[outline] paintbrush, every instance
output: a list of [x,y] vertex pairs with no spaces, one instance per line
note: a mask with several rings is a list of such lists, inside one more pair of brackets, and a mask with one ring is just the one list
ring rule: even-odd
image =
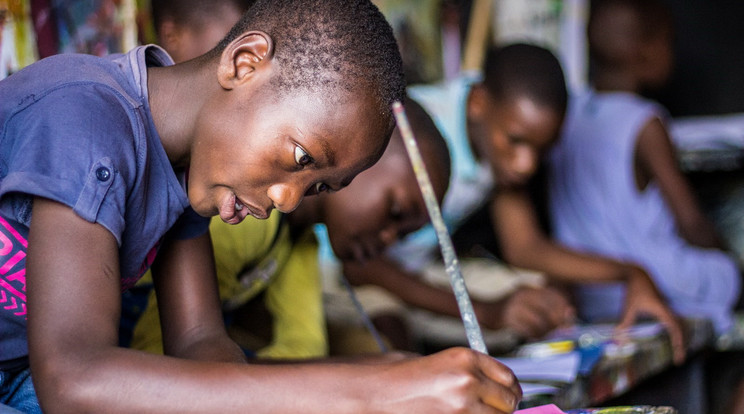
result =
[[399,101],[395,101],[392,106],[394,115],[417,180],[423,196],[427,210],[438,239],[445,266],[460,312],[464,325],[468,342],[471,349],[488,354],[481,331],[472,306],[449,233],[441,214],[431,182],[406,115],[403,105]]

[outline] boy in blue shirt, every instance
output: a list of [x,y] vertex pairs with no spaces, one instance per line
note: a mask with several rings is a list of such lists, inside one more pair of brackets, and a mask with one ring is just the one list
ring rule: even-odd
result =
[[[106,59],[67,54],[41,61],[0,82],[0,218],[3,248],[0,358],[4,404],[36,413],[28,366],[33,373],[33,387],[45,412],[188,412],[291,411],[301,406],[305,412],[363,411],[430,412],[434,409],[491,406],[510,413],[521,395],[512,372],[486,356],[460,348],[437,355],[380,366],[364,365],[248,366],[240,348],[226,336],[221,318],[205,217],[215,215],[235,225],[249,215],[266,219],[271,209],[291,212],[305,195],[340,189],[381,156],[393,127],[390,104],[402,97],[404,84],[398,51],[391,30],[378,10],[369,1],[271,1],[258,1],[215,49],[196,59],[172,67],[170,56],[150,45]],[[116,347],[121,291],[131,286],[151,266],[162,315],[166,358]],[[6,386],[19,384],[26,394],[21,402]]]

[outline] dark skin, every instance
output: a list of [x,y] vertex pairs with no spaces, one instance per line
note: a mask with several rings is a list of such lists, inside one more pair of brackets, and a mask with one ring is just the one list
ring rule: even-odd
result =
[[210,13],[203,16],[194,16],[201,21],[200,25],[181,24],[168,16],[163,16],[162,21],[158,22],[158,44],[166,50],[176,63],[188,60],[207,52],[217,44],[240,18],[245,11],[236,4],[229,2],[216,2]]
[[[322,204],[322,212],[317,212],[316,216],[323,216],[334,251],[342,261],[345,275],[352,284],[359,285],[370,284],[382,287],[410,305],[441,314],[460,317],[459,307],[451,291],[425,283],[419,276],[405,270],[393,261],[381,255],[384,249],[404,235],[421,227],[428,221],[428,214],[416,179],[400,138],[396,134],[380,162],[359,176],[353,186],[342,192],[318,198],[317,204]],[[526,338],[536,338],[573,319],[574,311],[567,299],[556,289],[539,287],[531,288],[525,287],[503,299],[492,301],[472,301],[479,322],[492,329],[507,328]],[[430,167],[437,165],[434,157],[428,155],[424,147],[424,155],[435,191],[441,201],[449,178],[437,173],[439,169]]]
[[[386,248],[403,236],[418,229],[428,222],[428,214],[422,195],[398,130],[396,129],[389,145],[380,162],[358,177],[353,186],[346,191],[317,197],[322,206],[320,217],[327,227],[331,244],[337,256],[344,261],[354,261],[362,263],[379,256]],[[430,176],[436,194],[440,201],[446,189],[448,179],[438,166],[440,162],[425,147],[421,150],[429,166]]]
[[[597,27],[609,27],[617,30],[590,33],[589,41],[612,48],[617,45],[609,40],[630,44],[628,48],[617,48],[616,65],[597,65],[593,86],[599,92],[625,91],[640,94],[646,91],[657,89],[668,81],[673,67],[673,28],[668,21],[653,23],[651,32],[646,32],[639,27],[643,20],[633,8],[619,4],[615,8],[596,15]],[[722,248],[723,244],[710,220],[705,216],[687,180],[679,168],[674,148],[665,125],[659,118],[648,120],[637,137],[634,164],[636,186],[640,194],[652,183],[658,186],[665,201],[673,214],[680,236],[693,245],[708,248]],[[744,412],[744,381],[739,381],[732,391],[732,397],[726,412],[734,414]],[[626,17],[618,20],[619,15]]]
[[[687,180],[679,169],[675,151],[667,130],[661,119],[651,119],[641,130],[637,142],[634,162],[636,186],[641,194],[652,181],[658,185],[666,202],[672,211],[681,236],[692,245],[708,248],[719,248],[723,245],[712,223],[704,214]],[[631,9],[621,7],[618,13],[626,16],[623,22],[628,28],[621,32],[621,26],[616,29],[621,33],[626,33],[624,38],[618,34],[604,33],[617,41],[623,40],[631,44],[626,48],[617,48],[625,53],[619,53],[616,65],[598,65],[592,86],[599,92],[625,91],[640,94],[649,90],[655,90],[664,85],[670,77],[673,63],[673,36],[671,27],[660,25],[647,37],[629,36],[627,33],[639,32],[641,29],[632,29],[639,23],[639,19]],[[607,12],[596,18],[611,21],[618,15]],[[604,26],[615,27],[611,25],[599,23]]]
[[[524,338],[539,338],[555,328],[566,324],[574,314],[573,308],[567,299],[558,289],[550,287],[523,287],[502,299],[491,301],[472,300],[476,316],[482,325],[491,329],[509,329]],[[363,264],[355,261],[344,262],[344,272],[352,284],[373,284],[384,288],[394,293],[407,304],[440,314],[459,318],[460,314],[458,305],[451,291],[422,282],[419,276],[403,269],[393,261],[381,257]]]
[[493,98],[483,86],[475,86],[468,99],[467,111],[469,134],[471,145],[477,157],[487,159],[495,174],[499,188],[491,197],[491,213],[496,233],[507,262],[519,267],[543,272],[552,279],[564,283],[588,283],[622,281],[626,283],[628,290],[623,317],[618,328],[628,327],[641,315],[652,315],[666,326],[672,340],[675,361],[682,363],[685,352],[681,326],[660,295],[647,273],[636,265],[623,263],[609,258],[581,253],[566,248],[551,240],[541,229],[534,206],[524,185],[536,171],[540,158],[556,139],[562,123],[563,115],[552,108],[541,106],[527,96],[518,96],[499,101]]
[[[28,328],[31,367],[39,399],[45,412],[245,412],[246,408],[254,412],[455,412],[492,413],[513,411],[522,393],[511,371],[489,357],[466,349],[452,349],[433,356],[379,366],[338,364],[259,366],[246,364],[237,346],[227,337],[221,317],[208,236],[165,243],[152,272],[165,323],[164,339],[167,357],[116,347],[121,296],[117,240],[103,226],[85,221],[66,206],[38,197],[34,202],[27,260]],[[173,168],[190,167],[189,198],[196,212],[206,216],[219,214],[225,222],[238,223],[248,214],[263,218],[272,207],[289,213],[305,195],[329,188],[341,189],[357,174],[374,163],[382,153],[390,133],[388,120],[368,115],[376,112],[366,89],[341,97],[339,105],[328,105],[321,96],[302,94],[277,95],[266,86],[273,72],[273,44],[268,34],[250,31],[232,42],[217,61],[190,61],[178,66],[148,69],[151,112]],[[251,112],[238,110],[247,101],[251,101]]]

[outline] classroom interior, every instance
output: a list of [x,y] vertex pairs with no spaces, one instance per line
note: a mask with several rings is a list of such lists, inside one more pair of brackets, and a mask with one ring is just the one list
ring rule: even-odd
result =
[[[523,342],[506,333],[488,333],[490,354],[513,364],[526,389],[523,408],[552,404],[579,414],[579,408],[633,406],[622,413],[732,414],[722,401],[740,377],[731,367],[730,360],[744,361],[744,314],[735,315],[735,326],[723,335],[715,335],[706,320],[691,318],[684,321],[689,357],[686,363],[676,367],[672,362],[669,341],[657,323],[641,322],[628,333],[629,340],[616,347],[614,332],[604,324],[557,331],[540,340]],[[675,64],[670,82],[652,97],[668,109],[671,118],[669,128],[681,168],[692,185],[701,204],[739,264],[744,263],[744,53],[744,2],[733,0],[666,0],[675,22]],[[553,51],[563,65],[569,92],[587,88],[588,64],[585,28],[591,0],[375,0],[396,32],[409,84],[431,84],[445,82],[481,66],[487,46],[517,42],[537,43]],[[41,58],[59,53],[88,53],[102,56],[156,41],[147,0],[0,0],[0,79]],[[482,211],[451,235],[459,253],[500,258],[499,246],[490,230],[492,225],[487,211]],[[453,345],[468,346],[457,319],[450,326],[422,325],[419,330],[435,334],[419,336],[415,351],[427,354]],[[374,342],[359,346],[375,348]]]

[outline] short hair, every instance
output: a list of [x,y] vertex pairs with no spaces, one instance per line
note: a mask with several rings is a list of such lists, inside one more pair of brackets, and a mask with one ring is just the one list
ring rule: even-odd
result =
[[608,65],[615,65],[623,62],[629,55],[631,50],[635,50],[640,42],[648,41],[658,34],[673,28],[673,18],[670,10],[662,0],[592,0],[590,4],[590,10],[587,28],[587,37],[590,57],[593,64]]
[[568,96],[564,74],[560,63],[554,54],[547,49],[536,45],[521,43],[517,43],[499,47],[492,47],[487,54],[483,74],[484,78],[482,82],[489,94],[496,100],[503,101],[520,97],[527,97],[540,105],[551,108],[560,113],[565,112]]
[[[450,153],[446,142],[430,115],[427,112],[419,103],[410,97],[406,97],[404,103],[407,118],[415,136],[417,145],[420,149],[422,157],[425,163],[429,161],[426,165],[428,171],[431,176],[436,167],[436,173],[441,175],[447,187],[451,172],[451,164]],[[400,143],[402,149],[404,144]],[[432,164],[434,161],[436,165]]]
[[229,43],[247,31],[260,30],[270,35],[274,43],[274,58],[278,63],[279,73],[270,80],[280,93],[296,90],[346,92],[359,92],[364,87],[370,87],[379,107],[380,113],[389,117],[392,129],[392,103],[404,99],[405,83],[400,53],[392,29],[379,9],[368,0],[258,0],[215,48],[208,53],[210,58],[219,56]]
[[222,6],[233,6],[242,12],[247,11],[256,0],[151,0],[150,3],[153,25],[156,33],[159,33],[160,25],[164,20],[169,19],[178,24],[184,26],[201,26],[207,18],[219,18],[219,15],[215,15],[215,10]]

